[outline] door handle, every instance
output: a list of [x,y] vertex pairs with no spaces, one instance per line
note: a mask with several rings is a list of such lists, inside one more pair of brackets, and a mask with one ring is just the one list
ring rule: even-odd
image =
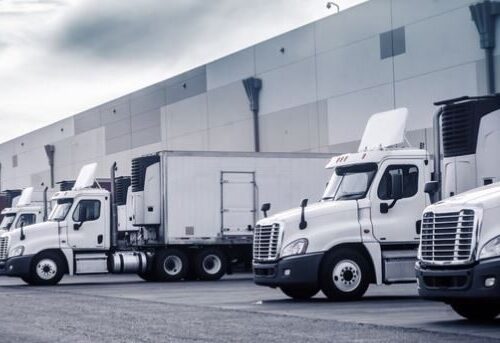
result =
[[103,235],[101,234],[97,236],[97,242],[98,244],[102,244],[103,240]]

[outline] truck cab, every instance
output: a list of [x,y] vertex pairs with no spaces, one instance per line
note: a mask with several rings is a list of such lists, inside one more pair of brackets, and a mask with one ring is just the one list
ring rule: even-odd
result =
[[450,304],[459,315],[472,320],[485,320],[495,318],[500,312],[500,232],[498,211],[500,204],[500,160],[497,155],[500,144],[500,94],[489,96],[459,98],[440,103],[441,107],[435,119],[435,126],[442,126],[442,138],[444,179],[441,181],[438,176],[427,188],[432,192],[445,198],[453,196],[443,201],[439,201],[426,208],[422,217],[422,231],[419,256],[416,265],[419,294],[425,299],[441,301]]
[[424,150],[407,148],[404,135],[408,111],[404,108],[373,115],[368,122],[358,152],[334,157],[326,167],[332,170],[332,176],[320,201],[311,205],[304,200],[300,207],[265,218],[257,223],[254,235],[254,280],[258,285],[278,287],[287,295],[293,298],[309,298],[322,290],[330,300],[348,300],[361,297],[371,283],[384,284],[415,281],[414,267],[418,245],[422,210],[430,203],[424,191],[424,186],[431,176],[431,169],[428,152]]
[[86,166],[82,170],[83,178],[79,178],[72,190],[55,193],[52,199],[53,207],[47,221],[33,225],[16,227],[0,236],[0,264],[3,274],[22,277],[27,283],[44,285],[57,283],[65,273],[73,274],[77,272],[83,274],[87,272],[107,272],[107,256],[104,252],[108,250],[110,245],[110,193],[106,190],[98,188],[92,188],[96,164]]
[[419,294],[425,299],[447,302],[459,315],[472,320],[485,320],[495,318],[500,312],[500,228],[499,224],[500,194],[500,182],[469,191],[432,205],[426,208],[423,214],[422,242],[419,249],[418,260],[416,267],[419,284]]
[[2,220],[0,223],[0,230],[4,231],[8,231],[12,229],[19,228],[22,226],[26,226],[34,224],[43,221],[43,217],[42,208],[38,206],[29,206],[20,208],[16,207],[3,209],[1,213],[3,216]]
[[26,226],[41,222],[44,220],[44,212],[45,208],[43,203],[40,201],[35,201],[34,196],[34,187],[28,187],[23,190],[18,198],[13,200],[13,206],[5,208],[1,211],[2,219],[0,223],[0,231],[7,231],[24,226]]

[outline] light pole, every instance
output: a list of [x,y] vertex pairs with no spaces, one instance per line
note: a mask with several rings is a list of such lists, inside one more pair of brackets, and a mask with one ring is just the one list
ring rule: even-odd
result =
[[336,7],[338,13],[340,10],[340,9],[339,5],[334,2],[329,1],[329,3],[328,1],[326,5],[327,9],[333,8],[332,7],[332,6]]

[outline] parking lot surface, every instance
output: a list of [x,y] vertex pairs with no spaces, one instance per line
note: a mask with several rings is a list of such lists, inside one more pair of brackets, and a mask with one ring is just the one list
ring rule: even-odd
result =
[[293,301],[284,296],[280,291],[254,285],[249,274],[228,277],[215,282],[146,283],[134,276],[93,276],[65,277],[61,285],[53,287],[31,287],[14,278],[0,278],[0,342],[192,342],[373,342],[408,341],[415,342],[500,341],[500,320],[487,324],[474,324],[462,319],[443,304],[419,300],[414,284],[371,287],[363,300],[349,303],[330,303],[320,294],[310,301]]

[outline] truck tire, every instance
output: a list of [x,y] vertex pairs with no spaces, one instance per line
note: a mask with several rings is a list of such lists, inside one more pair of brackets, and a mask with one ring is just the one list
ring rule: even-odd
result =
[[319,291],[319,287],[290,287],[282,286],[280,288],[284,294],[293,299],[300,300],[306,300],[311,298],[316,295]]
[[147,252],[146,255],[146,259],[147,263],[146,270],[145,272],[138,272],[137,275],[142,279],[147,282],[155,282],[159,281],[159,279],[156,273],[155,268],[155,258],[154,253]]
[[218,280],[226,274],[228,261],[224,253],[219,249],[213,248],[205,249],[198,252],[195,257],[194,263],[194,267],[196,274],[200,280],[211,281]]
[[334,301],[346,301],[359,299],[364,295],[369,285],[369,276],[370,268],[369,263],[365,257],[356,250],[346,248],[331,252],[326,255],[321,267],[320,274],[320,281],[321,289],[328,299]]
[[31,263],[31,275],[22,279],[30,285],[41,285],[39,286],[55,285],[61,280],[64,274],[64,263],[60,256],[56,253],[52,252],[42,252],[34,257]]
[[189,263],[187,255],[181,250],[172,248],[173,249],[167,249],[159,252],[155,259],[155,265],[154,272],[159,281],[178,281],[182,279],[187,275],[189,267]]
[[478,322],[483,321],[491,321],[495,319],[500,313],[500,306],[496,304],[486,305],[488,304],[479,304],[463,303],[457,302],[450,304],[454,311],[461,316],[469,320]]

